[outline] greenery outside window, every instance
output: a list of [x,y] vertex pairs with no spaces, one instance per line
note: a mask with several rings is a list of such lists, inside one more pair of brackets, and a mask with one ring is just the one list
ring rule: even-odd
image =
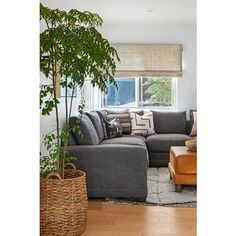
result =
[[118,90],[113,84],[107,84],[108,89],[108,93],[102,96],[102,107],[113,107],[115,108],[124,107],[130,108],[135,107],[141,107],[145,108],[152,107],[156,107],[165,109],[171,109],[176,107],[176,87],[177,81],[176,77],[120,77],[115,79],[118,86]]

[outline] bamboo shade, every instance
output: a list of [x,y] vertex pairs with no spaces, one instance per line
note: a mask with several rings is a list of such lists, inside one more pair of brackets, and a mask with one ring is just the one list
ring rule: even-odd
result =
[[176,77],[180,77],[182,74],[182,51],[183,49],[181,44],[115,44],[111,46],[113,46],[117,51],[119,57],[121,61],[116,63],[117,67],[116,76],[157,76],[161,77],[165,76]]

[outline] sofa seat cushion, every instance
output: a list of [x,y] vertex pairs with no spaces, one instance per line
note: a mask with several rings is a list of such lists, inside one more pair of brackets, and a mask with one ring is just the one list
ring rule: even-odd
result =
[[140,135],[131,135],[125,134],[127,135],[122,135],[122,137],[128,137],[135,138],[133,137],[138,138],[140,139],[146,143],[146,138]]
[[186,140],[189,140],[192,139],[188,136],[184,134],[156,134],[147,137],[147,143],[148,151],[151,152],[169,152],[171,146],[184,146]]
[[116,144],[133,145],[146,147],[145,140],[143,140],[143,139],[139,137],[135,137],[130,135],[131,136],[125,136],[124,138],[124,136],[116,138],[108,139],[109,140],[105,140],[100,144]]

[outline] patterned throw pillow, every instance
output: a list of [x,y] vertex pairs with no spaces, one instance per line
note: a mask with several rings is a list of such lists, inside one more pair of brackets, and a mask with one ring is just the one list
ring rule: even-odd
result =
[[197,136],[197,111],[193,111],[192,113],[193,119],[193,123],[191,132],[189,136],[193,137],[191,136]]
[[[114,110],[106,110],[107,116],[107,120],[110,121],[116,118],[117,119],[118,119],[122,127],[122,133],[125,134],[131,134],[131,123],[129,109],[125,109],[120,111]],[[133,112],[140,114],[138,115],[143,115],[143,111],[141,110],[139,111],[135,111]]]
[[122,128],[120,123],[118,119],[114,119],[110,121],[104,120],[105,126],[106,126],[106,130],[107,138],[113,138],[122,136]]
[[151,135],[155,133],[154,126],[153,117],[153,113],[151,112],[145,114],[141,116],[135,113],[130,112],[132,113],[130,113],[131,120],[132,130],[131,134],[134,135],[139,135],[146,136]]

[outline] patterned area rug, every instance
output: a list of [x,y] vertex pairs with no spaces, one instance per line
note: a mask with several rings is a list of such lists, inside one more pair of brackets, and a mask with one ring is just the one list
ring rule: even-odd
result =
[[172,204],[189,203],[196,202],[197,199],[196,194],[196,187],[194,186],[184,186],[182,191],[177,193],[176,191],[175,193],[175,187],[172,180],[171,181],[168,169],[169,168],[149,168],[148,171],[148,196],[147,194],[146,202],[151,203],[153,203],[161,205]]
[[169,173],[168,168],[148,168],[148,181],[147,179],[148,192],[146,202],[136,202],[128,200],[122,199],[116,199],[106,198],[106,202],[110,203],[121,204],[129,204],[150,205],[155,205],[173,207],[196,207],[197,197],[197,191],[195,186],[183,186],[183,190],[179,193],[175,192],[175,187],[170,177]]

